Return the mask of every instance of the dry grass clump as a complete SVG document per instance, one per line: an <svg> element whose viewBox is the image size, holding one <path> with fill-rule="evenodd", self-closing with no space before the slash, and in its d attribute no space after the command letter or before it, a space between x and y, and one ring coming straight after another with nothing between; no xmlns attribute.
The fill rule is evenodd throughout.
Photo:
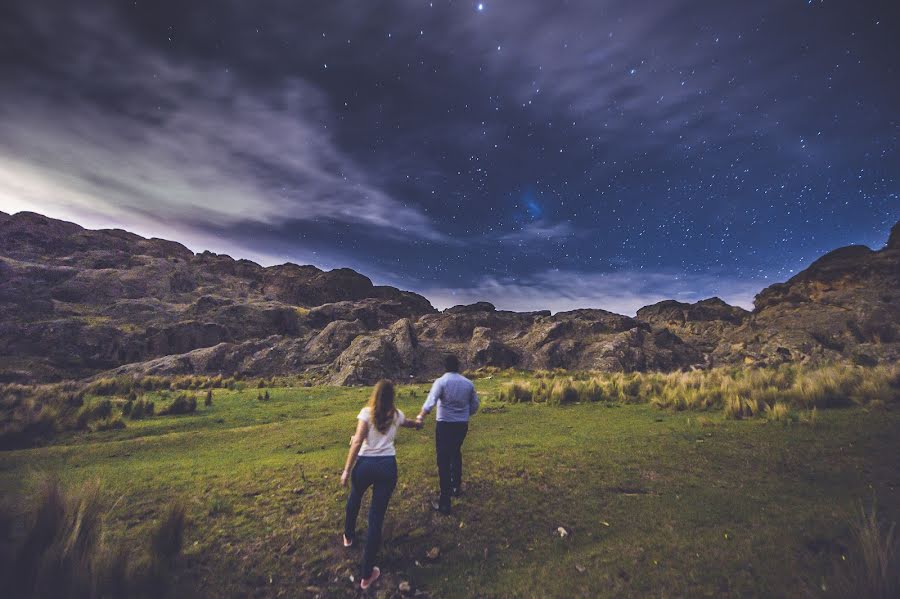
<svg viewBox="0 0 900 599"><path fill-rule="evenodd" d="M160 410L159 415L174 415L195 413L197 406L197 401L196 397L187 395L182 393L177 396L171 403Z"/></svg>
<svg viewBox="0 0 900 599"><path fill-rule="evenodd" d="M235 385L233 379L225 379L221 376L209 377L167 377L151 376L136 378L123 376L98 379L86 384L71 381L63 383L46 385L27 385L13 384L0 386L0 450L27 447L47 442L59 433L72 430L99 431L126 427L125 419L137 420L154 415L154 402L143 398L144 391L158 391L164 399L172 389L188 389L207 390L207 406L211 404L211 389ZM181 393L159 414L186 414L195 411L198 400L193 394Z"/></svg>
<svg viewBox="0 0 900 599"><path fill-rule="evenodd" d="M143 398L139 398L133 405L129 411L128 416L133 420L137 420L154 415L155 405L153 401L145 400Z"/></svg>
<svg viewBox="0 0 900 599"><path fill-rule="evenodd" d="M582 373L564 376L556 371L536 371L532 380L513 380L501 389L499 400L511 403L531 402L558 405L581 402L651 403L660 409L679 410L722 410L727 418L738 419L752 418L764 415L767 419L786 422L796 420L810 424L815 424L815 409L855 404L869 406L873 409L888 409L900 400L900 366L862 367L848 363L817 367L790 365L767 369L734 367L666 373ZM799 417L791 416L794 410L801 413Z"/></svg>
<svg viewBox="0 0 900 599"><path fill-rule="evenodd" d="M579 401L580 394L579 393L580 389L576 387L571 379L557 379L550 388L549 394L547 398L547 402L553 405L562 405L574 403Z"/></svg>
<svg viewBox="0 0 900 599"><path fill-rule="evenodd" d="M36 492L22 504L28 507L12 518L20 520L20 526L9 526L2 541L9 558L0 569L0 582L8 596L44 598L158 597L164 590L181 550L185 521L184 508L177 504L169 509L158 525L152 529L149 542L143 551L133 552L126 545L110 541L104 515L110 509L97 482L88 482L77 488L67 490L56 477L46 477L37 485Z"/></svg>
<svg viewBox="0 0 900 599"><path fill-rule="evenodd" d="M499 395L499 400L504 402L513 403L531 402L532 398L531 384L521 381L514 381L504 385L500 390Z"/></svg>
<svg viewBox="0 0 900 599"><path fill-rule="evenodd" d="M765 403L765 415L767 420L774 421L779 421L786 422L790 420L790 411L788 407L785 403L779 401L772 404Z"/></svg>
<svg viewBox="0 0 900 599"><path fill-rule="evenodd" d="M92 432L123 429L126 425L121 415L111 415L101 419L92 421L88 426L88 430Z"/></svg>
<svg viewBox="0 0 900 599"><path fill-rule="evenodd" d="M154 375L138 377L123 375L124 376L99 378L83 386L83 392L90 395L107 396L128 396L133 393L137 394L149 391L183 391L230 387L234 385L234 378L225 378L221 375L211 376L201 376L187 375L166 377Z"/></svg>
<svg viewBox="0 0 900 599"><path fill-rule="evenodd" d="M553 405L563 405L581 402L596 402L604 399L606 392L603 385L596 379L578 380L566 376L566 378L540 379L529 381L517 380L506 384L501 388L498 399L502 402L515 403L531 402L536 403L547 403Z"/></svg>
<svg viewBox="0 0 900 599"><path fill-rule="evenodd" d="M0 449L9 449L25 447L44 442L54 437L59 432L69 430L89 430L96 422L110 418L112 411L112 404L105 400L86 403L82 392L76 391L74 384L61 384L34 386L10 385L0 388Z"/></svg>
<svg viewBox="0 0 900 599"><path fill-rule="evenodd" d="M728 396L725 400L723 408L726 418L735 419L751 418L763 412L766 404L762 404L752 398L735 394Z"/></svg>

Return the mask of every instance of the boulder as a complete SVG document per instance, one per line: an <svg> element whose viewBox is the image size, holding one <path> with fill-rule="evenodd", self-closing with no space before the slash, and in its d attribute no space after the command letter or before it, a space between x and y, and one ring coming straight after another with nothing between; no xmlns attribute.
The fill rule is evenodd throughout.
<svg viewBox="0 0 900 599"><path fill-rule="evenodd" d="M351 344L335 361L332 368L333 372L329 379L330 383L338 385L371 385L383 378L391 378L398 374L401 365L399 353L396 348L386 335L364 335L356 338Z"/></svg>
<svg viewBox="0 0 900 599"><path fill-rule="evenodd" d="M501 368L514 367L520 363L520 356L508 346L492 337L492 331L485 327L476 327L473 332L472 339L469 345L469 351L468 362L471 367L493 366Z"/></svg>
<svg viewBox="0 0 900 599"><path fill-rule="evenodd" d="M358 320L351 321L343 320L336 320L329 323L312 339L306 345L304 349L304 362L316 364L329 363L336 359L344 350L348 348L354 339L368 329Z"/></svg>

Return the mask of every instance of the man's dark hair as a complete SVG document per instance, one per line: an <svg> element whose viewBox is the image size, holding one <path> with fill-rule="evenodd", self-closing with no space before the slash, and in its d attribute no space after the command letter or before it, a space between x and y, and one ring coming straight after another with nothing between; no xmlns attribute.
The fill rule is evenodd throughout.
<svg viewBox="0 0 900 599"><path fill-rule="evenodd" d="M454 355L449 355L445 357L444 362L445 371L458 373L460 366L458 358Z"/></svg>

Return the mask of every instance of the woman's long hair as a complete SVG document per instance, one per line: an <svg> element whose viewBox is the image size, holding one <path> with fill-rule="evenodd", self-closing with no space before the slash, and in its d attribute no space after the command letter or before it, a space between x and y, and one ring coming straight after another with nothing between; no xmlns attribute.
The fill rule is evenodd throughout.
<svg viewBox="0 0 900 599"><path fill-rule="evenodd" d="M383 434L387 432L392 423L396 412L394 404L394 386L391 380L382 379L377 382L374 388L368 404L371 411L373 422L376 429Z"/></svg>

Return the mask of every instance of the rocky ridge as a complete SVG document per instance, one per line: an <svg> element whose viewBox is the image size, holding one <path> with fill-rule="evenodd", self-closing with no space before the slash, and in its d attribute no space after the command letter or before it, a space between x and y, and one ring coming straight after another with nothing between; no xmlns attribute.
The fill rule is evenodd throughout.
<svg viewBox="0 0 900 599"><path fill-rule="evenodd" d="M112 374L240 374L245 376L302 375L308 380L336 384L369 384L382 376L414 380L436 374L446 353L456 354L467 367L599 369L612 371L667 370L735 363L769 364L785 361L815 361L848 358L870 363L898 359L900 235L895 225L888 245L880 251L856 246L833 251L790 280L761 291L752 313L714 298L691 304L667 301L640 309L635 319L597 309L520 313L499 310L485 302L436 311L423 296L376 284L350 269L325 270L291 264L269 267L208 252L196 254L178 243L112 230L89 231L77 225L31 213L0 214L0 382L81 378L107 371Z"/></svg>

